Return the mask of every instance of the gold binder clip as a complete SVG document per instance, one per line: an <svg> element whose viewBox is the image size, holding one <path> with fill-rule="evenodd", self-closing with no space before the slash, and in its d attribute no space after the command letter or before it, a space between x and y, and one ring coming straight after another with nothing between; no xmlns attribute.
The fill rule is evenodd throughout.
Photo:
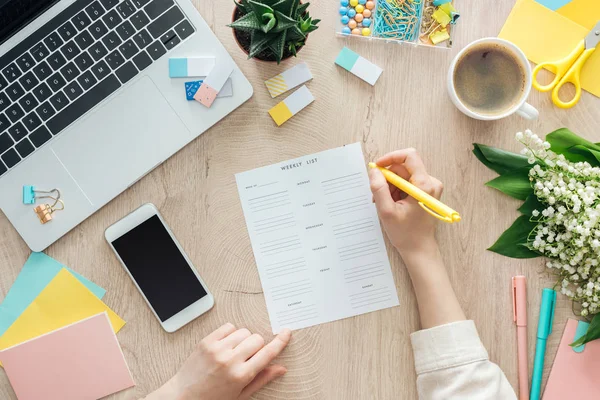
<svg viewBox="0 0 600 400"><path fill-rule="evenodd" d="M48 196L48 197L56 201L52 205L46 204L42 204L37 206L33 209L39 219L41 224L45 224L53 219L53 212L64 210L65 206L63 201L59 198L55 198ZM57 206L60 202L60 208L57 208Z"/></svg>

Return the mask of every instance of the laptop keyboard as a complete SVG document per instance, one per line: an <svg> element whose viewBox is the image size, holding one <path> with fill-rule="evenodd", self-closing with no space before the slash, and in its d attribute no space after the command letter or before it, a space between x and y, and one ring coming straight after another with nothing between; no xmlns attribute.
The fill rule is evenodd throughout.
<svg viewBox="0 0 600 400"><path fill-rule="evenodd" d="M0 176L23 160L155 61L162 57L194 32L193 27L173 0L95 0L78 0L0 58Z"/></svg>

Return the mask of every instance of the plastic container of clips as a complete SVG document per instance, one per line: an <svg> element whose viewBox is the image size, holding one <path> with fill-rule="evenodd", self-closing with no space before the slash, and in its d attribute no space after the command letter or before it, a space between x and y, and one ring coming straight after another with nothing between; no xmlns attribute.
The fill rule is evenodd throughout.
<svg viewBox="0 0 600 400"><path fill-rule="evenodd" d="M335 0L340 8L337 15L336 34L342 36L412 45L416 46L420 45L448 49L452 47L452 33L455 28L460 15L455 7L455 1L435 0Z"/></svg>

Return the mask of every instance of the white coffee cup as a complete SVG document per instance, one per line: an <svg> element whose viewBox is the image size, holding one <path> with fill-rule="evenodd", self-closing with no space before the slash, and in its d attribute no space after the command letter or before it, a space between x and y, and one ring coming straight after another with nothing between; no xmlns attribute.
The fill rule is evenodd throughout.
<svg viewBox="0 0 600 400"><path fill-rule="evenodd" d="M517 46L510 42L499 38L482 38L471 43L461 50L454 59L451 64L448 74L448 90L451 99L458 109L468 116L480 120L496 120L501 119L516 113L526 119L533 120L538 118L539 114L538 110L526 102L531 90L532 82L532 71L529 62L524 54ZM526 81L523 92L518 102L512 107L503 113L490 115L478 113L472 110L460 101L454 86L454 74L457 63L464 55L476 46L482 44L493 44L500 45L512 53L519 62L525 74Z"/></svg>

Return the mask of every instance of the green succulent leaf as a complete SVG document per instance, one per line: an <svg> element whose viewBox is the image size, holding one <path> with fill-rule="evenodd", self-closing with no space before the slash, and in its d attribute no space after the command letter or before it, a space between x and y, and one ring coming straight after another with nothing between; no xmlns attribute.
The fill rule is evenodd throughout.
<svg viewBox="0 0 600 400"><path fill-rule="evenodd" d="M238 30L245 31L254 31L261 28L259 21L258 21L254 12L250 12L250 13L243 16L238 19L227 26Z"/></svg>
<svg viewBox="0 0 600 400"><path fill-rule="evenodd" d="M525 200L529 195L533 194L533 189L530 182L528 173L530 168L528 167L523 168L508 172L486 183L486 186L494 188L514 198Z"/></svg>
<svg viewBox="0 0 600 400"><path fill-rule="evenodd" d="M266 13L262 15L262 22L265 24L261 26L261 30L266 33L267 33L272 29L274 28L277 23L277 21L274 14L270 13Z"/></svg>
<svg viewBox="0 0 600 400"><path fill-rule="evenodd" d="M532 216L532 211L536 210L540 211L546 208L546 205L539 201L535 194L530 194L527 198L523 204L518 210L521 213L525 215Z"/></svg>
<svg viewBox="0 0 600 400"><path fill-rule="evenodd" d="M249 51L248 58L251 58L255 56L268 48L269 41L273 38L259 30L252 32L251 39L251 45Z"/></svg>
<svg viewBox="0 0 600 400"><path fill-rule="evenodd" d="M585 154L581 154L581 146L591 150L600 152L600 146L584 139L575 134L566 128L561 128L545 136L547 141L551 144L551 150L558 154L562 154L570 161L576 162L589 161L591 157Z"/></svg>
<svg viewBox="0 0 600 400"><path fill-rule="evenodd" d="M580 338L576 341L570 344L570 346L575 347L583 345L589 342L600 338L600 314L596 314L592 320L585 335Z"/></svg>
<svg viewBox="0 0 600 400"><path fill-rule="evenodd" d="M480 161L489 168L501 175L511 171L529 166L527 157L500 149L482 144L474 143L474 147L473 152Z"/></svg>
<svg viewBox="0 0 600 400"><path fill-rule="evenodd" d="M306 11L310 4L311 3L307 3L309 2L301 4L297 7L297 15L302 16Z"/></svg>
<svg viewBox="0 0 600 400"><path fill-rule="evenodd" d="M529 235L536 226L537 222L531 222L528 216L522 215L512 224L488 250L512 258L534 258L541 255L527 247L527 239Z"/></svg>
<svg viewBox="0 0 600 400"><path fill-rule="evenodd" d="M306 36L296 24L294 24L294 26L289 29L288 28L287 34L288 40L296 42L300 41L304 41L306 38Z"/></svg>
<svg viewBox="0 0 600 400"><path fill-rule="evenodd" d="M274 54L277 62L279 64L282 60L285 47L286 39L286 33L284 30L281 35L273 42L269 43L269 47Z"/></svg>
<svg viewBox="0 0 600 400"><path fill-rule="evenodd" d="M292 17L293 15L294 10L297 5L298 1L296 0L280 0L272 6L274 10L278 11L287 16L288 16Z"/></svg>

